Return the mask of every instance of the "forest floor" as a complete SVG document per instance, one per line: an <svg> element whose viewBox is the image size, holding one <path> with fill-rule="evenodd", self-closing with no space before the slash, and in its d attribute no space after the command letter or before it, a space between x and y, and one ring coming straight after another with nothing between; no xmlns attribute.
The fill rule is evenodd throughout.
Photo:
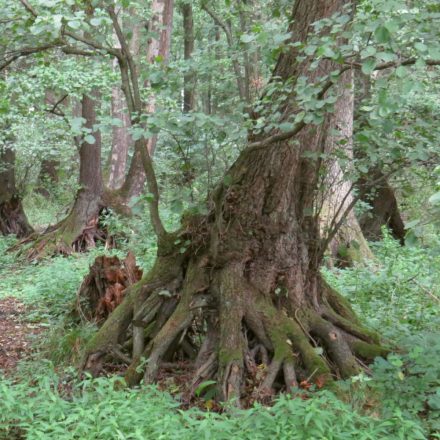
<svg viewBox="0 0 440 440"><path fill-rule="evenodd" d="M0 369L6 375L10 375L15 369L19 361L29 356L33 349L32 336L36 336L41 333L42 327L27 320L27 307L21 302L15 298L11 297L7 297L0 300Z"/></svg>

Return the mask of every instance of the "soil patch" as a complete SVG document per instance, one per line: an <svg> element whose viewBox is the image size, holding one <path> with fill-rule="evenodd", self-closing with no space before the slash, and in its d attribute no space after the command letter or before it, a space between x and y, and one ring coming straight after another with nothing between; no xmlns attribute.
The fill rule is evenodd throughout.
<svg viewBox="0 0 440 440"><path fill-rule="evenodd" d="M7 375L13 372L18 362L22 359L26 358L32 351L32 342L30 336L39 334L43 329L37 325L26 321L26 306L15 298L11 297L0 299L0 369L3 374Z"/></svg>

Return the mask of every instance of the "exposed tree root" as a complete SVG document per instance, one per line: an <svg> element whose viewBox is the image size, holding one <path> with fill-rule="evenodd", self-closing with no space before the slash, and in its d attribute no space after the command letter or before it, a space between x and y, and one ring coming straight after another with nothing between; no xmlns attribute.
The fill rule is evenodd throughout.
<svg viewBox="0 0 440 440"><path fill-rule="evenodd" d="M101 329L87 346L83 367L98 375L104 357L113 355L131 362L124 376L127 383L131 387L142 380L146 383L154 382L162 365L187 359L193 366L193 375L190 387L193 393L204 381L213 380L217 383L218 399L233 400L239 406L244 395L251 393L254 399L266 401L277 392L294 388L300 384L321 386L334 380L356 374L376 356L386 354L387 350L379 345L377 335L362 327L347 302L318 278L320 288L317 308L312 302L304 304L292 314L277 305L276 296L266 295L247 279L243 263L232 262L214 270L202 250L195 259L193 248L181 255L179 246L171 245L173 238L168 238L168 248L160 253L153 269L137 284L129 288L123 303L111 314Z"/></svg>

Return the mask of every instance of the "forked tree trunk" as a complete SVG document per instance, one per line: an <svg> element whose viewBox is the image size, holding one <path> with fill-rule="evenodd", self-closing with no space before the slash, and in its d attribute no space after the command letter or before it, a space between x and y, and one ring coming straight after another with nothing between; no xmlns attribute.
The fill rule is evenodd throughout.
<svg viewBox="0 0 440 440"><path fill-rule="evenodd" d="M17 190L15 180L15 152L10 148L4 146L0 148L0 234L7 235L13 234L20 238L25 237L33 232L33 230L29 223L23 208L21 196Z"/></svg>
<svg viewBox="0 0 440 440"><path fill-rule="evenodd" d="M83 367L97 373L104 358L121 344L132 347L132 361L124 377L129 385L137 384L142 378L148 383L155 380L162 361L173 361L175 352L182 350L193 361L193 387L208 379L215 379L220 399L241 399L246 381L254 382L256 397L262 398L278 390L292 387L303 381L321 384L357 373L365 361L385 352L378 344L378 336L363 327L346 301L325 283L319 272L322 256L322 241L319 234L319 219L310 213L315 209L317 184L319 179L319 163L306 157L304 153L323 153L329 128L328 121L321 127L305 127L296 138L297 145L291 140L275 142L265 147L249 147L242 152L213 196L214 208L208 217L184 217L181 230L174 234L161 234L158 243L158 257L152 270L137 284L130 288L123 303L113 312L100 330L87 346ZM299 0L295 4L291 28L293 41L306 41L311 23L339 11L346 1ZM298 65L296 48L280 56L274 75L284 80L306 74L311 82L335 69L332 63L323 60L317 71L309 72L310 59ZM255 374L258 364L265 365L265 379L258 381ZM289 117L296 109L291 100L280 112ZM144 367L140 366L142 357L147 360Z"/></svg>

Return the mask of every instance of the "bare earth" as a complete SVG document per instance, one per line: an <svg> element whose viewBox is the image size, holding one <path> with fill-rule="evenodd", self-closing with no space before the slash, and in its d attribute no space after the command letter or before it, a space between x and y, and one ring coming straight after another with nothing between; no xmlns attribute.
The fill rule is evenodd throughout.
<svg viewBox="0 0 440 440"><path fill-rule="evenodd" d="M0 373L7 375L12 373L19 361L29 355L32 349L32 342L29 336L38 334L42 330L34 324L25 321L25 315L26 308L24 304L12 297L0 299Z"/></svg>

